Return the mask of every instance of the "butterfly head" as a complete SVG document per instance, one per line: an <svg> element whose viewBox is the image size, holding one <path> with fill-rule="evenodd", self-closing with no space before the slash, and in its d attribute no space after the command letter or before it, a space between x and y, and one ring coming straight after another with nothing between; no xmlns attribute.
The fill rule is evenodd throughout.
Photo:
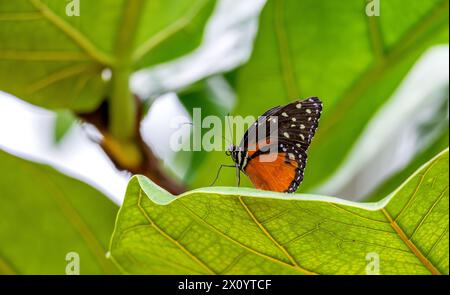
<svg viewBox="0 0 450 295"><path fill-rule="evenodd" d="M227 156L231 156L231 157L236 164L240 165L243 157L243 154L245 154L245 152L242 147L241 147L234 145L230 145L227 149L226 154Z"/></svg>
<svg viewBox="0 0 450 295"><path fill-rule="evenodd" d="M237 161L234 159L237 159L238 147L232 144L233 145L230 145L227 149L225 153L227 156L231 156L234 161Z"/></svg>

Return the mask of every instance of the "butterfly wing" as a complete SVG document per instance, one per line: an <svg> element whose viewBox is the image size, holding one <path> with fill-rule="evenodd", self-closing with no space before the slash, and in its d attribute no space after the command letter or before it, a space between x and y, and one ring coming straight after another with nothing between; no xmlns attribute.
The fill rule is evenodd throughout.
<svg viewBox="0 0 450 295"><path fill-rule="evenodd" d="M307 150L309 146L317 128L322 109L322 102L317 97L312 97L301 101L297 101L283 106L279 106L271 109L261 116L249 129L241 142L240 146L244 148L255 146L254 150L248 150L249 160L244 170L252 182L257 188L275 191L295 192L303 179L304 171L307 159ZM261 155L269 153L275 153L276 151L277 155L273 157L273 161L261 161ZM267 136L259 139L258 128L265 128ZM270 123L277 119L278 128L270 128ZM275 149L272 148L276 145Z"/></svg>
<svg viewBox="0 0 450 295"><path fill-rule="evenodd" d="M279 153L274 161L270 162L261 162L257 160L253 160L248 163L245 169L245 173L250 179L255 187L259 189L281 192L287 191L287 190L291 185L293 179L295 179L298 172L298 164L294 161L286 161L284 153Z"/></svg>
<svg viewBox="0 0 450 295"><path fill-rule="evenodd" d="M270 127L270 121L267 120L273 116L277 116L277 114L284 106L279 106L272 108L267 111L259 117L257 121L252 124L247 130L244 135L241 141L239 146L243 148L247 149L248 145L257 144L259 135L261 128L265 128L265 132L264 137L259 139L268 139L267 140L271 138L276 139L274 135L275 135L274 131ZM260 143L263 141L261 140ZM269 133L272 132L272 134Z"/></svg>

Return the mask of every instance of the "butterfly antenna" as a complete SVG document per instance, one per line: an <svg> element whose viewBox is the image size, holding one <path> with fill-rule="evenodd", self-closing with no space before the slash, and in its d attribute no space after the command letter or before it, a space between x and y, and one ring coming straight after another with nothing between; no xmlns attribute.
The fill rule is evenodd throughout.
<svg viewBox="0 0 450 295"><path fill-rule="evenodd" d="M225 136L222 135L221 137L225 140L225 142L229 144L234 144L232 142L228 140Z"/></svg>
<svg viewBox="0 0 450 295"><path fill-rule="evenodd" d="M92 134L94 133L90 130L89 129L89 124L87 123L83 123L80 125L84 132L84 133L88 139L89 140L97 144L101 144L102 142L102 135L100 134Z"/></svg>
<svg viewBox="0 0 450 295"><path fill-rule="evenodd" d="M230 113L227 113L227 117L226 115L227 120L226 124L228 125L229 133L230 131L230 135L233 139L233 132L231 127L230 116L229 117ZM231 144L233 144L233 140L231 140Z"/></svg>

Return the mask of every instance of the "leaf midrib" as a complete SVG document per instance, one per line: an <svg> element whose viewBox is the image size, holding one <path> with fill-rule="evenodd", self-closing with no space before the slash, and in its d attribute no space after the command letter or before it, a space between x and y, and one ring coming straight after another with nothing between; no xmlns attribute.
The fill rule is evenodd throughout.
<svg viewBox="0 0 450 295"><path fill-rule="evenodd" d="M441 274L439 270L432 264L430 260L429 260L425 256L406 234L404 231L397 222L393 219L391 214L386 210L388 209L383 208L381 210L386 217L386 219L390 222L391 226L396 233L397 233L399 237L412 252L430 272L435 275L439 275Z"/></svg>
<svg viewBox="0 0 450 295"><path fill-rule="evenodd" d="M387 209L387 205L386 207L380 209L393 229L404 243L427 269L433 274L442 274L422 252L415 244L412 240L412 236L408 237L402 227L398 223L397 221L402 215L410 206L417 194L420 187L431 168L439 162L439 158L435 158L431 163L428 163L428 166L420 177L420 178L411 196L408 200L406 204L402 207L400 211L395 218L391 214ZM447 187L441 194L439 198L441 197L444 192L449 188ZM430 210L434 207L434 203Z"/></svg>

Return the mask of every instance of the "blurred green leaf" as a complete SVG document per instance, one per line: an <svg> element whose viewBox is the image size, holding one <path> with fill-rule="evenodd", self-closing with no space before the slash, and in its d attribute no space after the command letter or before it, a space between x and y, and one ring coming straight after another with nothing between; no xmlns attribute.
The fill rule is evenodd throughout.
<svg viewBox="0 0 450 295"><path fill-rule="evenodd" d="M197 108L201 111L201 117L205 118L209 116L215 116L219 117L224 126L224 118L230 113L232 105L235 103L234 98L230 98L226 88L230 86L222 76L217 76L201 81L178 93L179 100L193 119L194 115L194 109ZM177 157L190 155L190 164L187 170L184 181L189 185L197 176L197 172L204 163L202 162L206 159L209 152L202 149L201 151L181 152L177 153ZM225 139L221 137L224 133L222 128L222 133L216 135L215 140L223 141L221 142L224 143ZM202 132L205 133L213 128L203 128ZM191 144L194 138L191 135ZM196 124L201 124L201 122L196 122ZM219 85L224 83L227 85Z"/></svg>
<svg viewBox="0 0 450 295"><path fill-rule="evenodd" d="M113 228L117 206L101 193L84 183L66 176L47 166L34 163L17 158L0 150L0 214L2 222L0 222L0 274L65 274L66 264L66 254L70 252L78 252L80 259L80 274L106 274L117 273L116 267L105 257L107 244Z"/></svg>
<svg viewBox="0 0 450 295"><path fill-rule="evenodd" d="M203 28L214 6L215 0L172 0L166 1L112 0L80 1L80 16L70 16L66 14L66 6L73 1L49 0L17 0L0 2L0 89L34 104L48 108L68 108L78 112L92 111L116 88L115 83L127 84L122 81L124 77L120 75L118 79L114 79L114 71L119 68L124 73L173 59L192 50L200 43ZM102 80L102 72L106 69L112 69L113 73L112 86Z"/></svg>
<svg viewBox="0 0 450 295"><path fill-rule="evenodd" d="M440 136L426 149L420 153L403 169L384 181L378 188L367 197L366 201L378 201L390 192L396 187L396 184L400 183L408 177L412 173L419 168L421 164L426 162L430 160L436 153L445 148L448 147L449 141L449 131L448 129Z"/></svg>
<svg viewBox="0 0 450 295"><path fill-rule="evenodd" d="M256 117L272 107L290 102L294 99L318 95L324 101L324 112L315 138L309 151L309 158L304 181L299 190L307 191L323 182L335 172L360 136L365 126L380 107L388 100L419 57L430 46L441 43L448 43L448 0L416 1L405 2L401 0L386 1L382 3L380 17L369 17L365 15L366 1L269 0L262 12L259 31L255 42L254 51L249 62L228 76L237 90L238 102L233 114L243 116L252 115ZM212 177L210 171L211 167L217 167L222 163L232 163L222 153L210 152L194 184L198 187L207 185ZM235 174L230 171L221 175L220 182L226 185L235 185Z"/></svg>
<svg viewBox="0 0 450 295"><path fill-rule="evenodd" d="M59 144L67 133L69 132L72 127L76 122L76 118L72 112L68 110L61 110L55 112L55 117L53 129L54 131L54 143Z"/></svg>
<svg viewBox="0 0 450 295"><path fill-rule="evenodd" d="M442 152L415 173L400 187L379 203L355 203L335 198L315 195L291 195L245 188L205 188L188 192L178 197L171 195L142 176L133 177L129 184L123 205L120 209L110 248L110 256L125 272L135 274L149 273L188 274L365 274L369 255L378 255L381 274L448 274L449 195L448 190L448 149Z"/></svg>

